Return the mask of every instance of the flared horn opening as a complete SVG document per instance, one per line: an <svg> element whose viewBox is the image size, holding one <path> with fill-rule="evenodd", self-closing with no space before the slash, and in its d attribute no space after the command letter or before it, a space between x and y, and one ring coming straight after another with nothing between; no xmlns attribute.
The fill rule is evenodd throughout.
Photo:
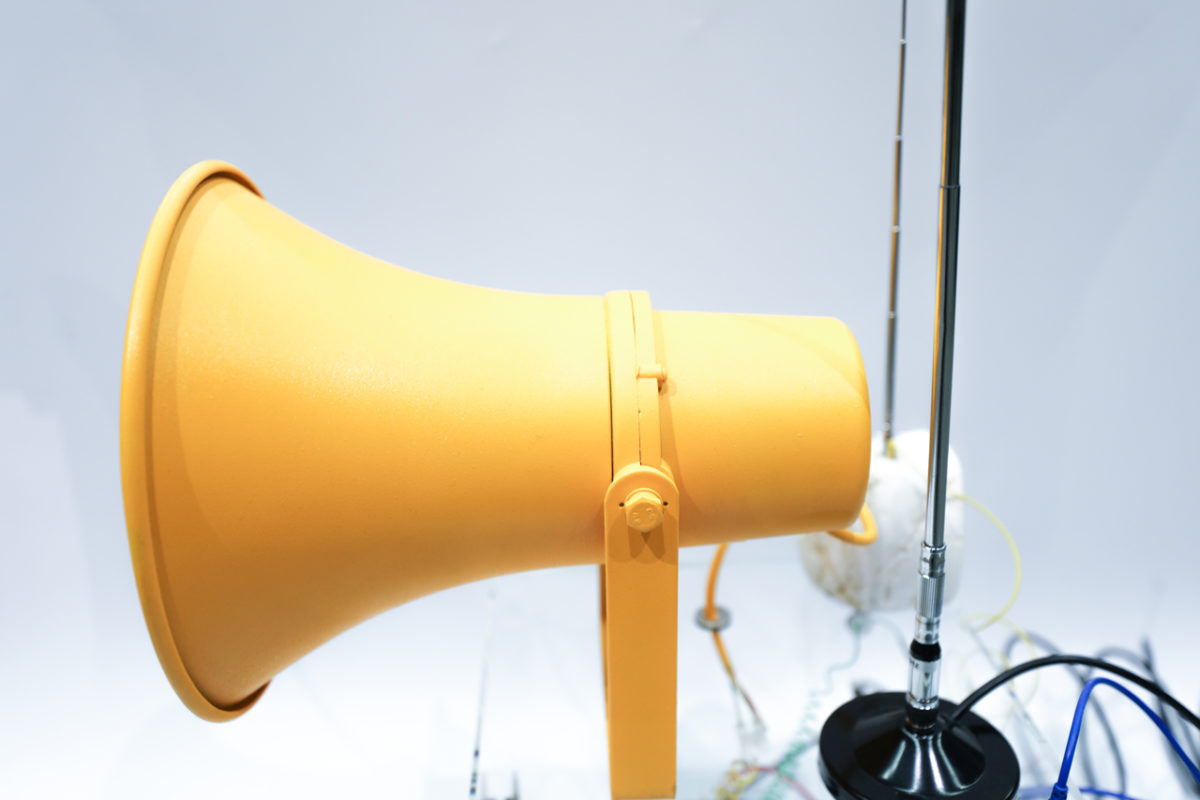
<svg viewBox="0 0 1200 800"><path fill-rule="evenodd" d="M255 704L267 684L233 705L217 705L202 693L186 666L177 646L168 613L169 595L162 572L151 463L151 391L162 284L165 277L167 253L188 203L206 181L216 178L233 179L261 197L255 184L234 166L218 161L205 161L190 168L175 181L156 212L143 249L135 279L125 341L120 404L120 458L128 535L141 605L159 661L174 690L192 712L206 720L223 721L236 718Z"/></svg>

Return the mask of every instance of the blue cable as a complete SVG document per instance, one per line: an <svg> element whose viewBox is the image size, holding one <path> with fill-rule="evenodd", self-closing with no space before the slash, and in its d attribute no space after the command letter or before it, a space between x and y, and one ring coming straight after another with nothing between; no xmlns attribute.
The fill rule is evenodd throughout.
<svg viewBox="0 0 1200 800"><path fill-rule="evenodd" d="M1078 787L1078 791L1082 793L1101 797L1114 798L1117 800L1137 800L1123 793L1090 787ZM1033 787L1020 790L1018 797L1023 798L1031 798L1037 796L1043 796L1048 792L1052 791L1053 787L1047 786L1042 787Z"/></svg>
<svg viewBox="0 0 1200 800"><path fill-rule="evenodd" d="M1052 788L1049 800L1064 800L1067 796L1067 782L1073 761L1081 729L1085 709L1093 689L1098 685L1103 684L1113 687L1135 703L1148 716L1152 719L1169 742L1172 748L1184 763L1195 780L1200 786L1200 769L1189 757L1162 718L1128 688L1108 678L1098 677L1090 680L1085 684L1078 700L1058 780ZM1104 796L1122 797L1113 793L1105 793Z"/></svg>
<svg viewBox="0 0 1200 800"><path fill-rule="evenodd" d="M1079 790L1081 793L1104 797L1114 798L1117 800L1134 800L1134 799L1122 793L1088 787L1080 787Z"/></svg>

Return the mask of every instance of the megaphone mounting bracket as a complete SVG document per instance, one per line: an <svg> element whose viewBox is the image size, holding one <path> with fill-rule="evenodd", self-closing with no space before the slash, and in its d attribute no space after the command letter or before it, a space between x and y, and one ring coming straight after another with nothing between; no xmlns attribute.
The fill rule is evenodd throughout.
<svg viewBox="0 0 1200 800"><path fill-rule="evenodd" d="M659 396L667 381L648 297L644 292L613 292L605 297L612 419L613 478L604 495L604 562L601 568L601 613L611 789L613 798L673 797L675 793L677 620L678 596L679 492L668 465L662 461L663 443Z"/></svg>

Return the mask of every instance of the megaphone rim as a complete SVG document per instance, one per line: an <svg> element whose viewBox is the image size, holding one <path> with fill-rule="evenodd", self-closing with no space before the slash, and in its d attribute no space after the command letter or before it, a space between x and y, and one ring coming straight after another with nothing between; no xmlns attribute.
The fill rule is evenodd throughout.
<svg viewBox="0 0 1200 800"><path fill-rule="evenodd" d="M234 180L261 197L256 185L236 167L221 161L203 161L186 170L170 188L156 212L147 235L135 277L126 334L121 386L120 443L122 481L128 534L140 600L150 636L162 668L177 695L193 713L209 721L225 721L237 717L253 706L266 688L266 684L233 706L219 706L203 694L190 674L177 647L163 598L158 549L158 533L153 506L148 395L152 379L154 343L165 259L179 221L191 199L205 182L216 177Z"/></svg>

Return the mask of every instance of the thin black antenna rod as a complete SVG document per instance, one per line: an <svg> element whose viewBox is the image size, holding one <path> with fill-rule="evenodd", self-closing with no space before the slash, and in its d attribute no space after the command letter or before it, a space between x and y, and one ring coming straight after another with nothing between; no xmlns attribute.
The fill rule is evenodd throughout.
<svg viewBox="0 0 1200 800"><path fill-rule="evenodd" d="M481 671L476 730L473 752L468 799L475 800L483 796L483 792L480 784L480 757L488 672L488 663L491 653L496 620L496 594L493 587L489 592L488 599L489 605L487 631L485 637Z"/></svg>
<svg viewBox="0 0 1200 800"><path fill-rule="evenodd" d="M951 396L956 300L960 191L959 176L961 139L966 0L948 0L947 6L942 137L943 141L938 258L938 286L934 351L925 535L922 550L916 629L911 647L907 718L915 726L929 725L936 719L939 700L940 661L939 635L944 593L946 551L944 531L950 428Z"/></svg>
<svg viewBox="0 0 1200 800"><path fill-rule="evenodd" d="M891 455L893 434L898 281L900 231L901 175L903 132L903 116L906 63L906 36L907 0L902 0L901 30L899 45L899 80L894 151L893 202L891 237L889 298L887 330L887 342L885 396L885 413L883 433L883 452L886 457Z"/></svg>

